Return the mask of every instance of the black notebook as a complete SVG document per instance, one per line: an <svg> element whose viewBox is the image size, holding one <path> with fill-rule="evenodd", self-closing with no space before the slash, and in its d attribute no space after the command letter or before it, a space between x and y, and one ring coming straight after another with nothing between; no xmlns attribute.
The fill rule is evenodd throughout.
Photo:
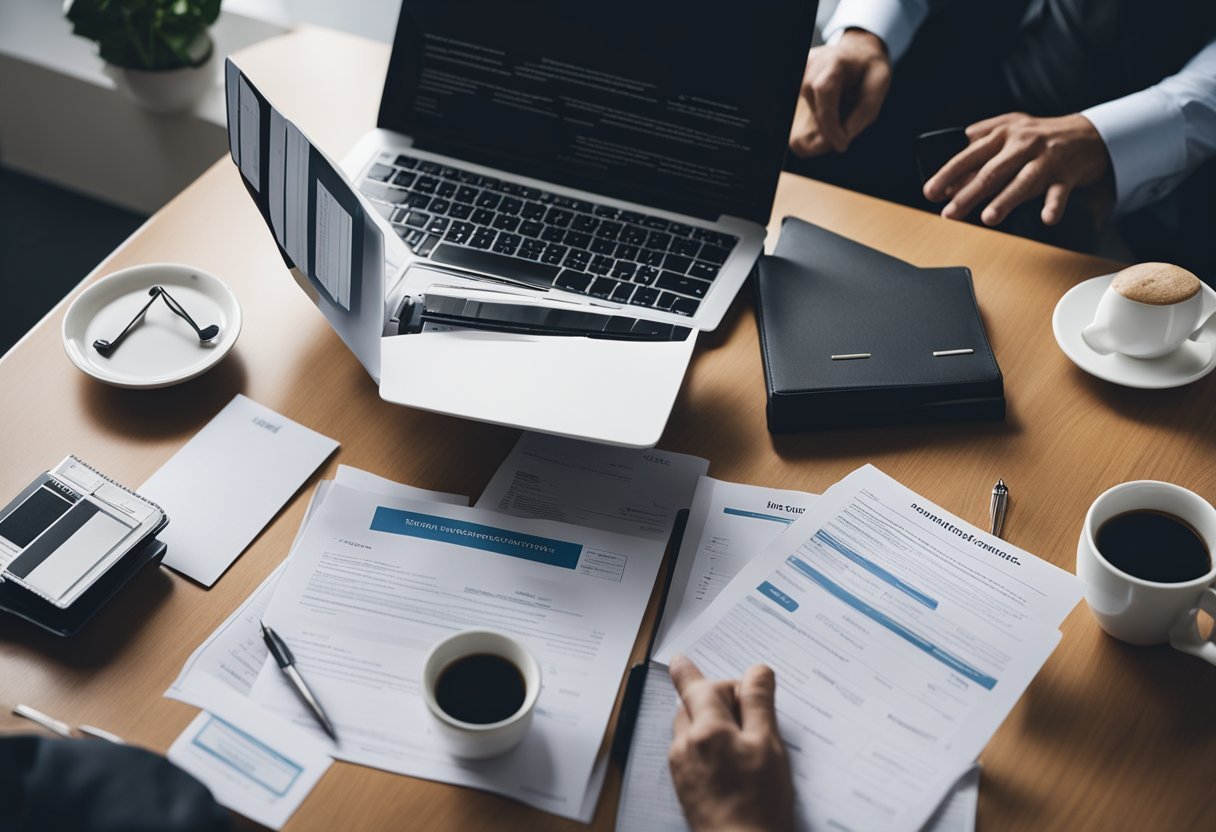
<svg viewBox="0 0 1216 832"><path fill-rule="evenodd" d="M117 483L71 455L53 468L41 473L0 510L0 609L20 616L61 636L75 633L141 569L162 559L167 546L155 538L169 521L161 507Z"/></svg>
<svg viewBox="0 0 1216 832"><path fill-rule="evenodd" d="M773 433L907 422L1003 419L1005 408L1002 375L990 347L977 306L969 270L964 267L922 269L811 224L786 217L774 255L761 258L757 268L757 312L768 399L768 427Z"/></svg>

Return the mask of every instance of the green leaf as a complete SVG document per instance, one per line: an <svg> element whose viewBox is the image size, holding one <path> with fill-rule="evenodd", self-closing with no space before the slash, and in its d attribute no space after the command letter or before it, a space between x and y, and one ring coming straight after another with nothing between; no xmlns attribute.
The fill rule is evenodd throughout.
<svg viewBox="0 0 1216 832"><path fill-rule="evenodd" d="M201 65L210 57L213 47L207 28L219 18L220 0L69 0L64 16L73 24L73 33L97 42L102 59L121 67L158 70Z"/></svg>

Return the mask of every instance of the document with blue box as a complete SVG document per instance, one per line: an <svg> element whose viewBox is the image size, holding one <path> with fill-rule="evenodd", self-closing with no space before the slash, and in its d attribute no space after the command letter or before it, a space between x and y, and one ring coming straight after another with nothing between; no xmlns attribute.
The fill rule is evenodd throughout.
<svg viewBox="0 0 1216 832"><path fill-rule="evenodd" d="M819 498L815 494L727 482L707 477L699 478L665 607L654 639L659 653L705 610L746 564L776 540ZM683 832L689 828L675 793L667 757L672 738L672 721L680 703L665 666L653 661L646 666L621 789L616 826L617 832ZM923 827L923 832L974 832L979 776L978 766L962 778L939 807L932 820Z"/></svg>
<svg viewBox="0 0 1216 832"><path fill-rule="evenodd" d="M207 695L215 689L202 681L213 680L247 698L261 668L268 658L268 650L261 634L260 624L287 561L283 561L225 621L190 656L165 696L185 702L206 710L211 703ZM430 500L464 506L470 501L464 496L424 490L394 482L348 465L339 465L334 480L320 481L311 499L304 520L288 555L294 551L308 524L334 484L368 492L421 500Z"/></svg>
<svg viewBox="0 0 1216 832"><path fill-rule="evenodd" d="M517 518L482 510L394 498L333 486L284 570L264 619L291 644L300 670L326 707L341 740L329 751L334 757L391 771L494 791L564 817L584 818L584 800L624 670L659 569L663 550L635 536L545 520ZM521 745L501 758L467 763L450 756L431 733L419 689L422 660L431 646L448 634L476 626L502 631L524 643L540 661L544 685L530 732ZM322 737L277 669L264 667L253 687L252 699Z"/></svg>
<svg viewBox="0 0 1216 832"><path fill-rule="evenodd" d="M769 664L776 671L778 724L791 757L799 817L805 829L919 830L976 758L1060 641L1059 625L1081 598L1080 584L1073 575L971 525L906 488L873 467L865 465L832 487L768 547L754 557L696 620L657 652L655 659L666 665L678 651L688 655L708 677L736 678L757 661Z"/></svg>
<svg viewBox="0 0 1216 832"><path fill-rule="evenodd" d="M325 746L307 733L258 707L234 690L209 677L198 685L209 703L208 710L199 714L167 751L169 760L202 781L220 804L273 829L281 828L332 764Z"/></svg>

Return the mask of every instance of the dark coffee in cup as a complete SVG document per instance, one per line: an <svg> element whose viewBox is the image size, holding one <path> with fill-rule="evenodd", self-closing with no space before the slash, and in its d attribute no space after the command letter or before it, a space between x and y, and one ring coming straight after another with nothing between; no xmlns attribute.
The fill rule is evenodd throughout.
<svg viewBox="0 0 1216 832"><path fill-rule="evenodd" d="M1183 583L1205 576L1212 568L1211 555L1203 538L1190 524L1175 515L1155 510L1135 510L1116 515L1101 525L1095 537L1098 552L1112 565L1123 572L1143 580L1159 583Z"/></svg>
<svg viewBox="0 0 1216 832"><path fill-rule="evenodd" d="M435 701L442 710L454 719L473 724L489 724L499 722L516 714L524 703L527 691L524 675L512 661L494 653L474 653L453 660L440 671L435 688Z"/></svg>

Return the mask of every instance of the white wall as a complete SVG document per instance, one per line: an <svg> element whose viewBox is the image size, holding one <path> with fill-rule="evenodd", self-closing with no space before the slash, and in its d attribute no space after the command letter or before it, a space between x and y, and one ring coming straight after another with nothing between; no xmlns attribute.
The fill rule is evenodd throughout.
<svg viewBox="0 0 1216 832"><path fill-rule="evenodd" d="M172 116L151 115L135 106L113 87L92 42L72 35L60 3L43 0L0 0L0 164L140 212L153 213L226 152L225 110L218 62L214 86L191 112ZM218 56L286 31L285 27L225 12L212 31Z"/></svg>

